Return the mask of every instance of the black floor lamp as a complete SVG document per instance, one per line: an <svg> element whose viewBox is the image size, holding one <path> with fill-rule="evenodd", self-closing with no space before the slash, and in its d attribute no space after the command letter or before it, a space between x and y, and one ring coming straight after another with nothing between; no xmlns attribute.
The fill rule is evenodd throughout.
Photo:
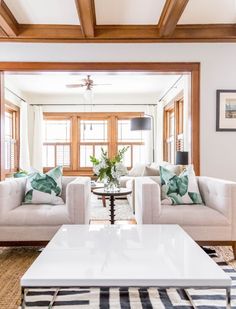
<svg viewBox="0 0 236 309"><path fill-rule="evenodd" d="M136 117L131 119L131 131L137 131L135 130L144 131L151 130L152 132L152 148L153 146L152 153L152 157L153 163L155 158L154 141L154 117L151 115L147 115L143 117Z"/></svg>

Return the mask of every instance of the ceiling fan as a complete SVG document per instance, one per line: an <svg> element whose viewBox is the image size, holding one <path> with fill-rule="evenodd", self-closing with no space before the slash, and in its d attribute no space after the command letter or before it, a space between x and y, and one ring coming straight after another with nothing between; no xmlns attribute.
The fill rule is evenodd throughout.
<svg viewBox="0 0 236 309"><path fill-rule="evenodd" d="M70 84L66 85L66 87L71 88L75 88L86 87L86 90L93 90L91 89L95 86L104 85L112 85L110 84L94 84L94 82L90 77L90 75L87 75L87 77L83 79L82 78L82 83L76 84Z"/></svg>

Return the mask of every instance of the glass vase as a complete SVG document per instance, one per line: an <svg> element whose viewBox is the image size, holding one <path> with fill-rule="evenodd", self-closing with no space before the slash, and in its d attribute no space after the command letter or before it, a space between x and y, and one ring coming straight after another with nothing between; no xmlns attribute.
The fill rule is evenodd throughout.
<svg viewBox="0 0 236 309"><path fill-rule="evenodd" d="M119 192L120 190L120 184L119 179L109 178L108 177L104 179L104 191L107 192Z"/></svg>

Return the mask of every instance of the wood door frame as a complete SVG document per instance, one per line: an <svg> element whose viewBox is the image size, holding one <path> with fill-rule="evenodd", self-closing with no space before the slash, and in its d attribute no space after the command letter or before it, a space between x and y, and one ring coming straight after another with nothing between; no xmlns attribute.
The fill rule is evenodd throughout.
<svg viewBox="0 0 236 309"><path fill-rule="evenodd" d="M16 143L15 148L16 146L17 152L16 150L15 164L14 164L16 168L12 171L8 172L5 171L5 176L12 176L14 172L15 172L19 169L20 165L19 167L20 161L19 163L20 157L20 107L12 103L8 100L5 99L5 112L9 111L11 112L15 112L15 116L16 118L12 121L16 122L13 124L16 126L14 132Z"/></svg>
<svg viewBox="0 0 236 309"><path fill-rule="evenodd" d="M196 174L200 175L200 98L200 63L196 62L0 62L0 82L3 84L2 80L3 72L23 72L62 71L70 72L77 71L83 72L90 71L96 71L105 72L109 71L114 72L136 72L149 74L156 73L168 74L185 73L191 73L191 152L191 160L194 165ZM3 85L0 89L0 118L2 119L4 112ZM1 159L4 154L4 150L3 128L1 128ZM1 171L1 180L4 178Z"/></svg>

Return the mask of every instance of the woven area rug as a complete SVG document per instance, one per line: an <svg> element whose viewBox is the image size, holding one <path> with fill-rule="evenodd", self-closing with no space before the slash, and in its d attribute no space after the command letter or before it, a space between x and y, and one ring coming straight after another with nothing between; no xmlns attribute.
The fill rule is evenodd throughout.
<svg viewBox="0 0 236 309"><path fill-rule="evenodd" d="M168 289L157 290L156 288L137 288L133 287L128 289L124 288L106 288L100 289L96 288L82 289L61 289L58 294L54 309L77 309L75 308L90 309L106 308L115 309L152 309L167 308L188 309L192 308L187 300L185 291L182 290ZM19 282L20 278L33 261L39 255L38 248L13 248L9 249L0 249L0 309L14 309L19 308L20 296L20 289ZM198 309L202 309L225 308L225 291L220 289L210 290L200 289L196 290L190 289L189 292L192 296ZM232 251L230 247L214 247L217 253L213 258L233 279L232 294L232 308L236 309L236 261L232 259ZM27 297L28 308L39 309L44 309L48 307L54 291L50 289L44 290L35 290L31 289Z"/></svg>

